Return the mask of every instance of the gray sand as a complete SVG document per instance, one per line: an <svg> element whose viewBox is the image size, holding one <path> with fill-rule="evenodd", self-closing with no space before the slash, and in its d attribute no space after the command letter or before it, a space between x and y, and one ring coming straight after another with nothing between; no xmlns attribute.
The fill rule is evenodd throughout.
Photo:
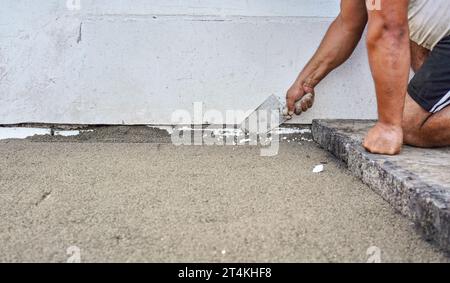
<svg viewBox="0 0 450 283"><path fill-rule="evenodd" d="M246 146L226 147L176 147L170 144L142 143L78 143L63 142L53 143L10 140L0 143L0 261L7 262L25 261L30 262L65 262L69 256L65 253L69 246L80 247L82 262L209 262L367 262L366 250L372 246L380 247L382 262L434 262L449 261L446 257L420 238L409 221L397 213L377 195L355 178L332 157L312 143L283 143L279 155L272 158L260 157L258 148ZM325 163L325 173L313 174L312 169L321 162Z"/></svg>
<svg viewBox="0 0 450 283"><path fill-rule="evenodd" d="M27 138L29 141L36 142L71 142L94 143L98 142L107 143L146 143L150 141L153 143L171 143L171 139L167 132L167 131L145 126L103 126L91 128L94 131L81 131L80 135L76 136L61 136L39 135Z"/></svg>

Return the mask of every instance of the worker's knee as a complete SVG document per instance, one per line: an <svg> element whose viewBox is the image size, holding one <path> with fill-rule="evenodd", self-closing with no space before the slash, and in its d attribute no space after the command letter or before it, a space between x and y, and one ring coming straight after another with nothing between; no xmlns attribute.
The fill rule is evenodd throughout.
<svg viewBox="0 0 450 283"><path fill-rule="evenodd" d="M412 146L418 146L418 147L422 146L422 141L420 137L417 132L405 131L404 132L404 144Z"/></svg>

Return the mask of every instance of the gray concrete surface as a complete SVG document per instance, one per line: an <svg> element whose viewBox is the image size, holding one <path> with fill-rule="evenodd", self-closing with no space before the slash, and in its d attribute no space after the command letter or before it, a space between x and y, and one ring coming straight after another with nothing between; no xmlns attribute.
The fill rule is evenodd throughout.
<svg viewBox="0 0 450 283"><path fill-rule="evenodd" d="M426 238L433 241L443 250L450 251L450 148L432 149L422 149L405 146L400 156L384 156L369 154L362 147L362 142L366 133L374 123L369 121L345 120L313 121L313 136L315 141L341 159L346 162L351 172L378 193L396 209L414 222Z"/></svg>
<svg viewBox="0 0 450 283"><path fill-rule="evenodd" d="M315 144L290 138L282 143L279 155L274 157L260 157L258 147L244 146L210 147L187 146L177 147L165 142L129 143L124 137L118 142L93 142L78 138L55 142L48 138L0 141L0 262L65 262L69 257L66 250L72 246L79 247L82 262L351 262L364 262L368 260L367 250L374 245L380 249L382 262L448 262L449 258L420 237L411 223L365 185L349 173L345 166ZM325 164L325 172L318 174L312 173L312 169L320 163Z"/></svg>

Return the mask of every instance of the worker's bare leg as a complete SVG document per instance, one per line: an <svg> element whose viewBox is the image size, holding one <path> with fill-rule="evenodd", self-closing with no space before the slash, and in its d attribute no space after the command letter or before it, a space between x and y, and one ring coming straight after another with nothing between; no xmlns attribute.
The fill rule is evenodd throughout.
<svg viewBox="0 0 450 283"><path fill-rule="evenodd" d="M450 106L437 113L433 114L426 111L419 105L408 95L406 99L403 127L404 131L404 142L406 144L418 147L439 147L450 146Z"/></svg>
<svg viewBox="0 0 450 283"><path fill-rule="evenodd" d="M448 107L435 114L430 113L425 110L408 95L406 98L403 124L404 136L404 140L405 144L420 147L435 147L450 146L450 107ZM419 70L425 61L430 51L411 42L411 62L413 70L415 71Z"/></svg>

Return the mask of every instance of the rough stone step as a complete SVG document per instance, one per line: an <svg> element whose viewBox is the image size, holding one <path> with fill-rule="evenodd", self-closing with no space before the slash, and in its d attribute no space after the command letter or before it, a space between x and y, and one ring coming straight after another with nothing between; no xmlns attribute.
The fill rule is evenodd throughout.
<svg viewBox="0 0 450 283"><path fill-rule="evenodd" d="M450 148L434 149L422 149L405 146L400 156L383 156L371 154L365 151L362 145L363 138L374 122L357 120L313 120L312 130L313 138L320 146L329 151L347 164L350 171L381 196L400 212L411 219L426 239L432 241L445 251L450 252Z"/></svg>

